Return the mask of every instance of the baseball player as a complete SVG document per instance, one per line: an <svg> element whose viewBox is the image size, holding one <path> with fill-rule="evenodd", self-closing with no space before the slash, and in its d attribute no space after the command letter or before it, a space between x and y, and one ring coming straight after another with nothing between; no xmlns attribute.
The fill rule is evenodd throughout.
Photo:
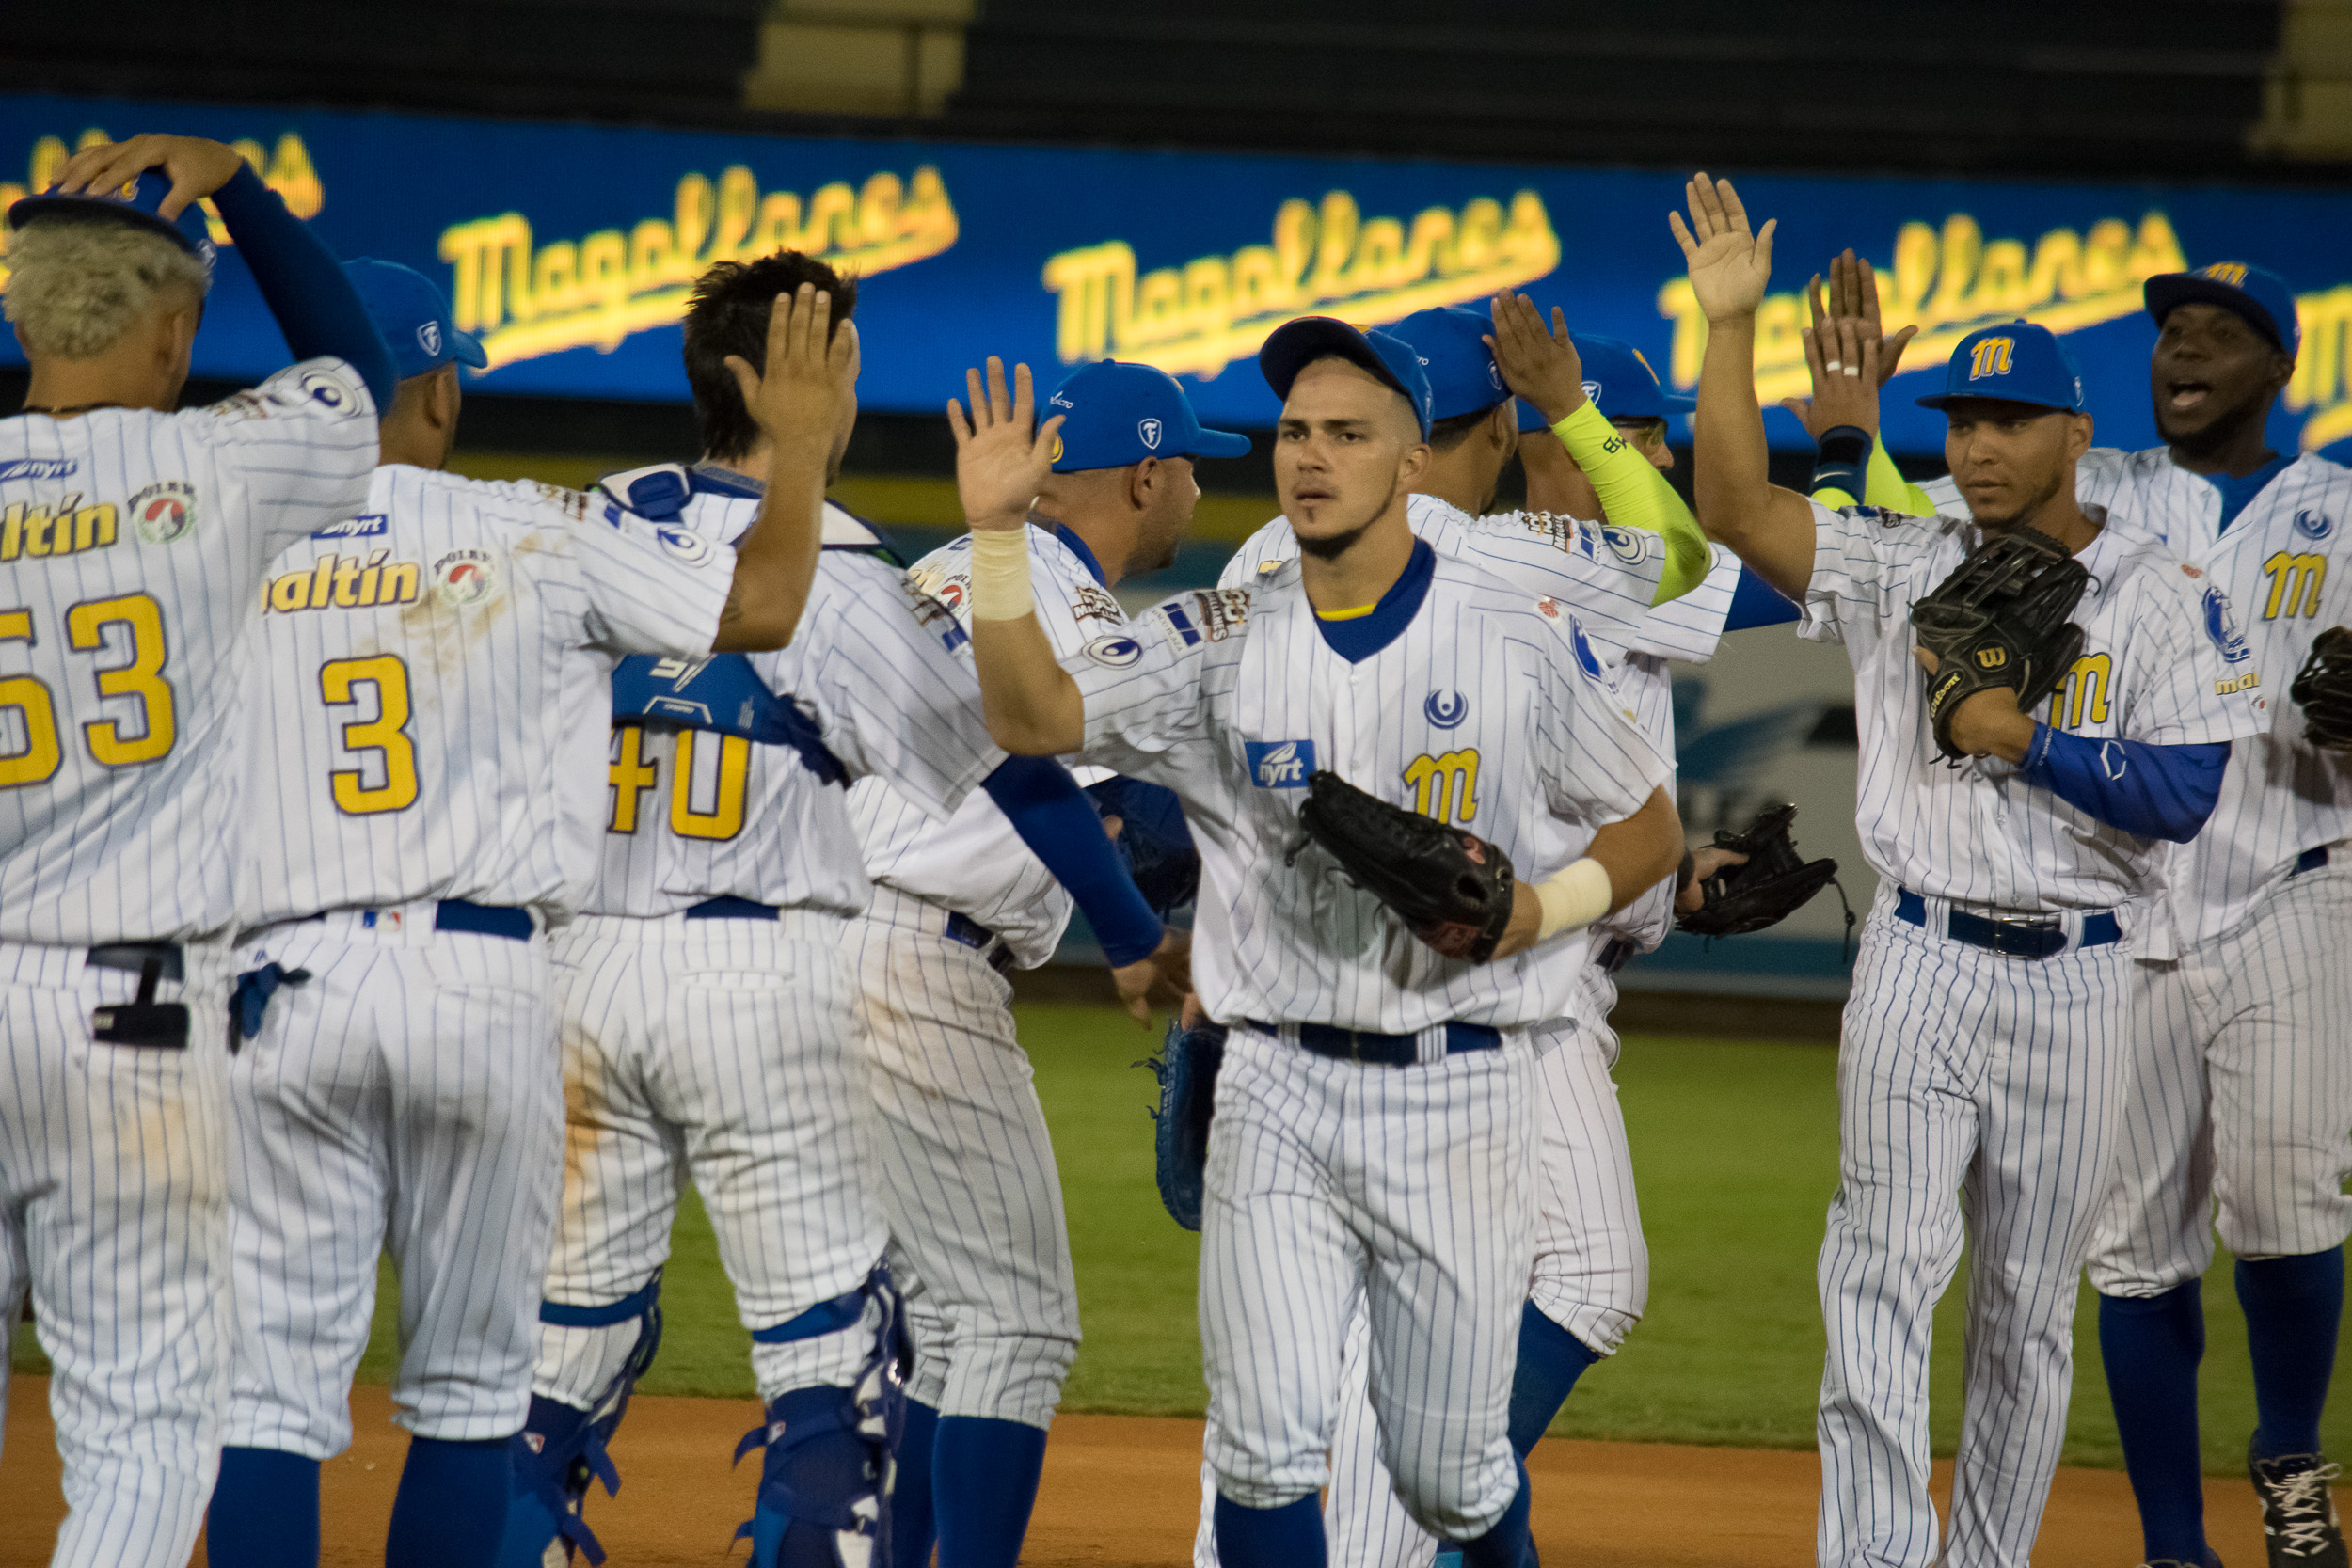
<svg viewBox="0 0 2352 1568"><path fill-rule="evenodd" d="M1015 1030L1004 970L1045 963L1059 942L1073 904L991 801L970 800L946 824L930 821L883 779L861 781L850 797L875 891L856 939L876 1164L917 1354L894 1501L893 1555L902 1568L930 1562L934 1519L941 1568L1015 1561L1036 1492L1048 1428L1080 1338L1060 1186L1046 1125ZM1026 532L1041 623L1060 657L1125 628L1128 619L1111 590L1125 576L1168 565L1199 497L1195 459L1246 455L1248 437L1201 428L1180 384L1153 367L1104 361L1073 372L1047 399L1062 419L1057 452ZM1086 768L1156 906L1185 903L1199 865L1168 792ZM961 538L915 563L909 579L970 624L970 543Z"/></svg>
<svg viewBox="0 0 2352 1568"><path fill-rule="evenodd" d="M1824 1475L1819 1557L1826 1564L2026 1563L2063 1437L2075 1283L2111 1164L2128 1045L2131 944L2160 880L2162 844L2193 838L2215 805L2232 741L2265 728L2227 596L2127 520L2075 504L2074 468L2091 438L2076 375L2054 336L2023 323L1972 332L1955 350L1943 393L1922 401L1947 414L1947 455L1978 521L1829 509L1771 486L1752 378L1754 317L1769 276L1772 225L1754 235L1731 187L1700 175L1689 186L1691 222L1671 221L1711 329L1699 389L1697 491L1699 521L1787 594L1804 596L1804 635L1844 641L1857 673L1860 830L1882 888L1863 938L1841 1049L1841 1185L1831 1205L1820 1276L1829 1342L1820 1421ZM1943 643L1949 668L1908 629L1946 583L2023 558L2086 574L2066 636L2033 642L2032 665L1996 640ZM1963 1224L1971 1241L1965 1409L1947 1538L1941 1544L1927 1484L1927 1324L1959 1259ZM1876 427L1876 343L1824 379L1850 412L1836 423ZM2050 723L2019 710L2019 687L2056 688Z"/></svg>
<svg viewBox="0 0 2352 1568"><path fill-rule="evenodd" d="M229 1568L316 1562L319 1464L349 1445L348 1386L368 1338L379 1250L389 1250L402 1284L398 1418L413 1433L386 1546L391 1568L492 1562L511 1489L508 1441L523 1424L531 1384L533 1313L564 1164L562 1083L544 931L576 909L593 872L600 735L616 656L644 650L681 658L784 645L804 615L833 414L851 394L856 334L811 290L776 315L747 402L774 438L769 501L755 528L732 547L578 492L441 475L454 432L456 361L481 362L435 285L404 267L358 261L352 270L405 374L364 504L273 562L250 635L239 963L229 1085L234 1136L229 1182L237 1343L225 1452L210 1517L209 1560Z"/></svg>
<svg viewBox="0 0 2352 1568"><path fill-rule="evenodd" d="M25 408L1 422L0 749L0 1329L28 1286L53 1375L50 1391L69 1509L52 1560L58 1564L183 1564L192 1551L215 1471L229 1364L222 1019L230 986L237 635L273 553L357 506L376 456L376 411L391 398L392 363L333 259L229 147L193 137L148 135L84 149L63 166L52 189L11 207L7 313L31 366ZM209 194L299 363L211 408L175 413L211 278L212 251L192 204Z"/></svg>
<svg viewBox="0 0 2352 1568"><path fill-rule="evenodd" d="M1797 611L1718 546L1707 578L1692 591L1651 608L1653 536L1537 514L1487 515L1513 429L1531 481L1597 506L1598 495L1568 446L1606 479L1623 515L1695 531L1696 523L1661 476L1674 460L1661 436L1670 402L1636 352L1611 340L1544 332L1536 314L1513 298L1497 303L1490 318L1453 307L1415 313L1393 329L1421 357L1434 391L1432 460L1407 507L1415 533L1530 592L1570 606L1613 666L1617 690L1663 757L1675 755L1668 657L1705 661L1726 628L1793 620ZM1536 1029L1540 1155L1535 1259L1530 1298L1522 1311L1509 1428L1515 1451L1524 1460L1586 1367L1616 1351L1646 1303L1647 1267L1621 1112L1610 1074L1620 1045L1609 1023L1619 969L1664 939L1676 889L1663 883L1595 926L1567 1014ZM1377 1433L1364 1394L1368 1343L1359 1313L1349 1331L1327 1517L1342 1561L1414 1568L1450 1557L1403 1512L1378 1454ZM1287 521L1278 517L1242 546L1220 586L1238 586L1297 553ZM1202 1523L1196 1539L1196 1562L1214 1564L1214 1476L1204 1465ZM1737 856L1707 847L1694 852L1686 887ZM1529 532L1564 541L1558 547L1526 548Z"/></svg>
<svg viewBox="0 0 2352 1568"><path fill-rule="evenodd" d="M1669 873L1681 849L1660 756L1624 716L1588 639L1565 606L1527 595L1412 537L1405 495L1425 470L1432 395L1418 356L1396 338L1310 317L1270 336L1259 363L1285 404L1276 437L1277 483L1302 555L1252 585L1178 597L1058 665L1035 618L1019 524L1043 475L1057 420L1032 437L1025 372L1009 398L999 365L971 375L973 417L953 409L974 555L974 641L993 733L1019 752L1065 752L1176 789L1203 855L1197 990L1209 1016L1230 1027L1208 1153L1200 1292L1219 1557L1238 1568L1326 1560L1316 1492L1324 1478L1344 1323L1360 1295L1371 1324L1370 1392L1406 1511L1477 1563L1518 1564L1527 1549L1524 1476L1510 1450L1505 1410L1532 1234L1525 1172L1534 1154L1527 1026L1562 1012L1571 977L1559 941ZM1407 934L1321 844L1299 844L1301 798L1346 790L1340 779L1474 832L1524 870L1490 963L1447 958Z"/></svg>
<svg viewBox="0 0 2352 1568"><path fill-rule="evenodd" d="M1638 348L1620 340L1585 332L1573 337L1589 396L1610 424L1638 454L1661 471L1671 471L1676 462L1669 441L1671 417L1688 411L1695 402L1690 395L1666 390ZM1523 441L1520 451L1529 510L1597 519L1606 515L1605 505L1565 442ZM1549 430L1541 409L1524 397L1518 401L1518 427L1523 437Z"/></svg>
<svg viewBox="0 0 2352 1568"><path fill-rule="evenodd" d="M704 1195L745 1328L767 1421L744 1445L766 1449L751 1534L758 1568L857 1562L888 1540L889 1440L898 1429L898 1316L869 1155L859 1135L850 1057L856 997L847 925L870 896L845 797L850 781L888 777L910 808L943 818L976 789L1084 897L1128 984L1151 975L1165 932L1125 879L1092 807L1057 763L1005 756L989 741L953 619L905 581L869 530L832 510L806 626L784 653L680 667L631 658L613 681L611 796L599 872L581 916L555 939L569 1123L561 1217L546 1278L531 1416L516 1447L516 1499L499 1560L527 1568L558 1538L602 1560L580 1511L591 1475L619 1484L605 1448L659 1339L659 1288L678 1193L690 1175ZM771 302L815 286L846 320L856 293L819 261L787 251L746 264L722 263L699 279L684 325L686 367L706 444L703 461L611 476L602 488L701 540L733 540L762 507L760 476L773 463L771 428L722 367L763 338ZM846 396L815 425L831 478L856 414Z"/></svg>
<svg viewBox="0 0 2352 1568"><path fill-rule="evenodd" d="M2321 630L2352 621L2342 552L2352 515L2352 473L2313 454L2280 455L2265 445L2265 420L2292 372L2300 339L2295 296L2283 280L2257 266L2227 261L2146 281L2146 304L2159 329L2150 366L2154 417L2165 445L2134 453L2093 448L2077 468L2077 499L2128 515L2162 539L2238 608L2245 632L2241 679L2258 671L2271 700L2267 734L2233 751L2216 811L2202 834L2168 851L2165 898L2136 946L2130 1083L2114 1196L2100 1220L2089 1272L2100 1297L2100 1342L2151 1562L2205 1563L2196 1379L2204 1333L2200 1280L2214 1258L2212 1213L2233 1253L2254 1371L2258 1418L2248 1456L2274 1566L2343 1568L2346 1552L2328 1486L2336 1472L2318 1444L2341 1316L2352 1112L2352 983L2339 956L2352 949L2352 764L2304 740L2304 715L2283 691ZM1947 480L1925 487L1931 503L1962 515L1967 499Z"/></svg>

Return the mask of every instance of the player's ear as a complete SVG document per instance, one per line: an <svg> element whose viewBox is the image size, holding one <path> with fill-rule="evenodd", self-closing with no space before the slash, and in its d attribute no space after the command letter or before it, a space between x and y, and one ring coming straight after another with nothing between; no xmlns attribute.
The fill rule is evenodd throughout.
<svg viewBox="0 0 2352 1568"><path fill-rule="evenodd" d="M1127 499L1132 510L1144 513L1150 509L1153 493L1161 477L1158 472L1159 459L1146 456L1128 469Z"/></svg>
<svg viewBox="0 0 2352 1568"><path fill-rule="evenodd" d="M460 397L457 366L453 361L440 367L435 374L427 403L428 418L435 429L453 432L459 416Z"/></svg>
<svg viewBox="0 0 2352 1568"><path fill-rule="evenodd" d="M1425 474L1432 458L1432 448L1423 440L1406 447L1399 460L1398 476L1400 482L1409 487Z"/></svg>
<svg viewBox="0 0 2352 1568"><path fill-rule="evenodd" d="M2094 424L2093 417L2086 410L2070 415L2066 450L2069 460L2079 460L2090 449L2093 443Z"/></svg>
<svg viewBox="0 0 2352 1568"><path fill-rule="evenodd" d="M1487 421L1487 435L1491 445L1506 460L1516 452L1520 438L1515 403L1507 399L1490 411Z"/></svg>

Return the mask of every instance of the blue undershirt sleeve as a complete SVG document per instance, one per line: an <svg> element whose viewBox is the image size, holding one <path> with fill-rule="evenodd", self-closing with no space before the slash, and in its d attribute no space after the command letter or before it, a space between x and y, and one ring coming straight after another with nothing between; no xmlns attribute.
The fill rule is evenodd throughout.
<svg viewBox="0 0 2352 1568"><path fill-rule="evenodd" d="M2033 741L2020 773L2029 783L2049 790L2100 820L2136 835L2179 843L2190 840L2201 830L2217 804L2231 749L2229 742L2167 745L2075 736L2037 721Z"/></svg>
<svg viewBox="0 0 2352 1568"><path fill-rule="evenodd" d="M1750 569L1742 567L1738 578L1733 600L1727 611L1724 628L1725 632L1797 622L1802 613L1798 606L1779 593Z"/></svg>
<svg viewBox="0 0 2352 1568"><path fill-rule="evenodd" d="M336 257L246 165L212 198L296 361L323 356L338 357L352 365L368 388L380 416L390 409L398 380L393 359Z"/></svg>
<svg viewBox="0 0 2352 1568"><path fill-rule="evenodd" d="M1164 932L1161 922L1145 902L1093 805L1063 767L1048 757L1009 757L983 781L983 787L1025 842L1073 897L1091 926L1112 967L1120 967L1149 958L1159 946Z"/></svg>

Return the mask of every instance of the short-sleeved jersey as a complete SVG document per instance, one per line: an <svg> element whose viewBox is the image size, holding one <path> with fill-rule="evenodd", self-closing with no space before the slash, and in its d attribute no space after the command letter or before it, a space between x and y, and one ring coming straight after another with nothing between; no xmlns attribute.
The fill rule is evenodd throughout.
<svg viewBox="0 0 2352 1568"><path fill-rule="evenodd" d="M1050 958L1070 919L1073 901L993 802L984 797L970 800L945 824L918 813L887 781L862 782L851 793L851 809L872 879L964 915L1005 940L1021 967L1033 967ZM1058 657L1068 658L1092 641L1125 627L1126 613L1065 532L1033 525L1027 530L1034 599L1039 621ZM907 575L914 587L947 608L966 633L970 624L970 540L967 534L919 560ZM1104 769L1075 769L1081 784L1109 776Z"/></svg>
<svg viewBox="0 0 2352 1568"><path fill-rule="evenodd" d="M309 360L210 407L171 414L104 408L66 420L28 414L0 420L0 940L75 945L192 939L232 925L239 636L270 558L290 541L353 513L365 498L377 450L376 413L358 372L339 359Z"/></svg>
<svg viewBox="0 0 2352 1568"><path fill-rule="evenodd" d="M828 503L817 576L799 629L786 649L745 656L759 680L812 721L822 743L820 756L714 730L615 722L601 863L588 912L643 917L668 915L723 895L777 907L810 907L848 916L864 911L871 895L849 807L853 792L894 780L908 811L927 821L946 816L1005 757L988 737L972 670L951 648L964 639L941 606L910 590L900 570L879 555L881 542L862 522ZM698 467L677 520L707 537L733 543L757 515L758 485ZM842 775L830 781L817 769L830 760Z"/></svg>
<svg viewBox="0 0 2352 1568"><path fill-rule="evenodd" d="M675 526L655 524L595 496L531 483L491 483L403 466L376 469L362 511L320 529L273 562L249 634L251 680L244 728L248 759L238 911L248 928L336 909L378 907L432 898L536 908L551 922L567 918L586 892L595 865L612 669L626 652L706 657L732 584L733 551Z"/></svg>
<svg viewBox="0 0 2352 1568"><path fill-rule="evenodd" d="M2299 855L2352 836L2352 762L2303 742L2304 716L2286 690L2319 631L2352 623L2352 470L2307 452L2287 463L2223 528L2221 491L2210 481L2177 466L2167 447L2132 452L2094 448L2078 464L2077 498L2127 515L2187 562L2203 569L2234 607L2249 656L2244 663L2258 673L2268 693L2268 730L2234 746L2219 800L2203 832L2187 845L2168 847L2163 919L2152 921L2137 951L2160 959L2227 935L2245 924L2265 893L2292 873ZM1957 514L1965 508L1947 478L1925 488Z"/></svg>
<svg viewBox="0 0 2352 1568"><path fill-rule="evenodd" d="M1565 866L1598 827L1631 816L1670 774L1669 764L1628 717L1575 613L1555 599L1538 600L1469 562L1438 553L1422 603L1384 648L1352 664L1326 642L1293 562L1259 578L1253 588L1208 590L1171 599L1063 661L1086 698L1086 760L1176 791L1203 862L1194 947L1194 985L1218 1022L1313 1022L1390 1033L1416 1033L1455 1021L1518 1028L1564 1014L1578 965L1563 961L1581 931L1486 966L1447 959L1412 937L1375 897L1351 884L1327 851L1302 844L1296 816L1312 773L1327 769L1382 799L1454 823L1501 847L1523 879L1538 881Z"/></svg>
<svg viewBox="0 0 2352 1568"><path fill-rule="evenodd" d="M2157 893L2163 845L2104 823L2048 790L2026 783L2015 767L1994 757L1947 765L1932 739L1909 610L1946 578L1981 537L1976 527L1957 518L1919 518L1861 506L1836 511L1813 505L1819 541L1800 634L1844 643L1855 671L1859 760L1857 821L1865 851L1877 873L1914 891L1968 904L2028 912L2110 908ZM2169 745L2225 742L2261 731L2268 721L2231 603L2210 579L2127 521L2090 510L2102 531L2078 556L2091 579L2072 619L2085 633L2085 648L2042 716L2074 735Z"/></svg>

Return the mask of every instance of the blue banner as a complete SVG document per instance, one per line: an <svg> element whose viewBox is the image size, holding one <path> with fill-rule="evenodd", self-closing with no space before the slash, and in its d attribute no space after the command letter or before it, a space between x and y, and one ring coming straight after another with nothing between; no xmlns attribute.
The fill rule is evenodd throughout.
<svg viewBox="0 0 2352 1568"><path fill-rule="evenodd" d="M1371 325L1513 286L1565 309L1573 326L1631 341L1673 386L1694 384L1705 334L1664 218L1682 195L1679 174L749 135L15 95L0 102L2 199L35 187L86 137L161 127L234 141L341 255L395 259L443 281L459 325L483 336L494 363L471 382L485 392L683 401L676 323L692 279L712 261L790 245L859 274L866 406L928 414L961 391L961 371L992 353L1027 361L1045 382L1103 355L1158 364L1186 378L1204 420L1253 428L1271 425L1277 406L1250 360L1268 330L1295 314L1327 313ZM1756 176L1740 180L1751 214L1779 218L1776 291L1761 317L1757 389L1768 404L1805 389L1798 331L1805 278L1848 245L1879 267L1889 326L1922 325L1888 398L1887 438L1899 451L1939 450L1942 420L1911 404L1971 326L2023 315L2063 333L2085 371L2103 444L2152 445L2143 277L2229 258L2275 269L2300 293L2306 346L2272 437L2280 448L2319 447L2352 436L2344 337L2352 322L2352 195L2179 186ZM283 362L283 346L230 249L197 350L199 375L252 378ZM1773 413L1775 441L1804 444L1794 420Z"/></svg>

